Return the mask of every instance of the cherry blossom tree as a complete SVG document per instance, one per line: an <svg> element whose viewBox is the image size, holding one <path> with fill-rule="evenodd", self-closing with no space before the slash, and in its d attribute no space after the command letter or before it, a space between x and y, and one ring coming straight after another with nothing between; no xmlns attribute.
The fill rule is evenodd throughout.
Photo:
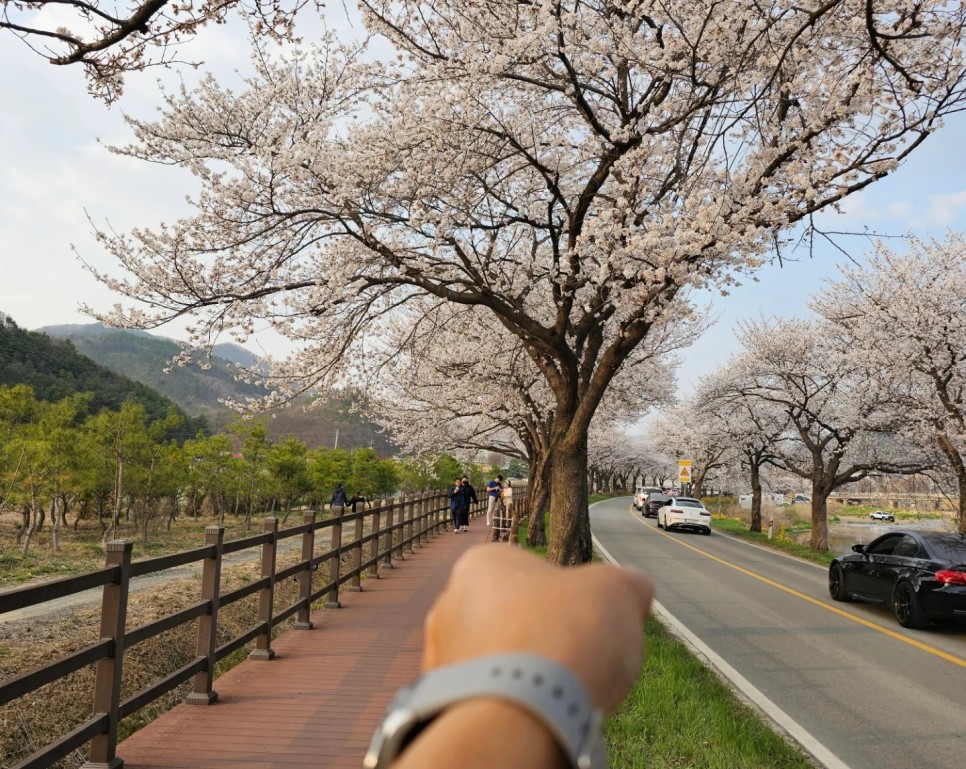
<svg viewBox="0 0 966 769"><path fill-rule="evenodd" d="M908 238L909 251L901 254L880 243L864 265L842 270L842 279L832 283L811 302L815 310L841 330L851 354L888 373L903 402L903 435L929 449L938 448L954 474L958 488L958 531L966 534L966 348L966 235L951 232L944 241Z"/></svg>
<svg viewBox="0 0 966 769"><path fill-rule="evenodd" d="M872 472L906 474L924 471L930 463L896 436L903 420L903 410L893 391L891 374L875 366L867 367L846 348L828 325L806 320L747 323L740 336L747 352L731 362L735 391L743 397L754 399L786 413L791 430L775 444L779 451L771 463L811 482L811 549L826 550L828 546L827 500L834 490L867 477Z"/></svg>
<svg viewBox="0 0 966 769"><path fill-rule="evenodd" d="M893 171L963 100L962 32L966 8L941 1L832 0L822 5L781 6L741 0L724 4L541 0L531 2L362 0L364 24L395 47L396 58L381 60L376 47L324 45L274 58L259 51L246 87L227 89L208 77L195 91L170 94L159 122L133 122L137 142L121 151L152 162L184 164L202 180L196 216L157 229L101 235L104 246L130 274L127 279L100 277L134 304L106 314L115 325L152 327L189 314L195 344L231 331L243 338L264 321L304 346L274 373L299 388L327 379L344 355L396 308L420 295L488 309L522 344L553 396L551 492L554 520L547 556L563 564L591 558L586 478L588 428L614 377L686 288L725 285L760 265L785 230Z"/></svg>
<svg viewBox="0 0 966 769"><path fill-rule="evenodd" d="M599 490L621 488L627 488L630 480L637 476L644 450L640 435L636 439L613 425L608 424L603 428L598 428L595 421L591 428L588 445L588 465L590 476L591 487Z"/></svg>
<svg viewBox="0 0 966 769"><path fill-rule="evenodd" d="M308 4L308 0L131 0L119 3L102 0L0 0L0 28L18 37L32 49L55 65L79 64L85 69L91 93L109 103L121 95L125 74L152 66L174 64L181 46L192 39L208 24L223 24L233 10L248 19L253 34L281 40L291 38L295 14Z"/></svg>
<svg viewBox="0 0 966 769"><path fill-rule="evenodd" d="M693 396L665 410L648 428L648 444L667 456L691 460L691 495L700 497L705 482L713 477L716 471L728 465L735 457L735 445L715 413L700 408L697 397Z"/></svg>
<svg viewBox="0 0 966 769"><path fill-rule="evenodd" d="M744 388L747 383L739 380L736 375L741 369L727 364L702 381L694 396L694 407L704 415L704 422L709 423L718 440L733 447L744 475L748 479L752 493L750 531L761 532L762 510L763 470L779 458L778 448L780 441L788 434L789 416L779 404L744 395Z"/></svg>
<svg viewBox="0 0 966 769"><path fill-rule="evenodd" d="M491 314L476 306L465 307L426 299L415 301L389 321L381 343L365 357L361 372L369 385L377 417L399 446L413 453L437 451L442 447L473 452L493 451L528 462L528 507L533 513L527 535L530 545L546 545L542 519L549 501L550 431L554 413L554 400L546 382L517 337L507 332ZM595 417L596 435L620 434L623 425L670 398L675 361L672 353L692 341L701 323L683 320L655 330L622 368Z"/></svg>

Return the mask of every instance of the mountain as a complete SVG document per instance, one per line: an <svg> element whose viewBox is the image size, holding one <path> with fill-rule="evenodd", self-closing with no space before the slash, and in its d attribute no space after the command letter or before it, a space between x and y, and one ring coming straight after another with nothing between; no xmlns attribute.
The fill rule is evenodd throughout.
<svg viewBox="0 0 966 769"><path fill-rule="evenodd" d="M92 415L105 408L116 410L128 399L142 404L152 421L163 418L171 408L176 408L186 422L178 434L191 435L208 428L204 418L192 418L172 401L145 385L97 363L89 357L79 352L71 341L54 339L48 335L19 328L11 318L0 313L0 385L11 386L21 384L29 385L38 399L46 401L57 401L78 392L89 392L93 395L88 410Z"/></svg>
<svg viewBox="0 0 966 769"><path fill-rule="evenodd" d="M111 370L123 373L133 379L156 390L179 405L190 413L213 417L226 410L219 399L241 399L264 396L264 389L236 381L237 365L226 358L213 356L208 367L196 362L187 367L171 366L171 361L182 349L176 341L142 332L112 329L96 324L53 326L41 328L39 332L69 340L78 351ZM219 345L229 354L246 365L253 365L257 358L236 345Z"/></svg>
<svg viewBox="0 0 966 769"><path fill-rule="evenodd" d="M106 328L100 324L51 326L40 328L40 332L68 340L80 352L113 371L121 372L166 396L190 413L204 415L213 429L221 429L237 416L221 403L221 399L241 401L266 395L266 390L235 380L239 367L256 368L259 358L236 344L215 345L207 369L198 362L186 367L174 366L165 374L171 360L181 349L177 342L140 331L125 331ZM274 412L267 424L270 437L276 438L294 435L311 447L374 448L380 456L394 454L396 449L375 424L356 411L352 393L345 393L309 411L301 403Z"/></svg>

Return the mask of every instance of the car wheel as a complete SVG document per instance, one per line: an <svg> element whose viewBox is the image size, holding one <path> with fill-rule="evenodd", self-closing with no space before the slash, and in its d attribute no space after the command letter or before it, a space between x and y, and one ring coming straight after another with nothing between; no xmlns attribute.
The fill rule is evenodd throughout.
<svg viewBox="0 0 966 769"><path fill-rule="evenodd" d="M907 582L901 582L896 586L893 597L893 607L898 623L903 627L914 629L924 628L927 623L922 613L919 601L911 584Z"/></svg>
<svg viewBox="0 0 966 769"><path fill-rule="evenodd" d="M842 602L848 602L852 600L845 588L845 579L844 572L840 564L837 563L832 565L829 572L828 581L829 593L834 600Z"/></svg>
<svg viewBox="0 0 966 769"><path fill-rule="evenodd" d="M702 533L705 535L710 536L711 534L711 529L709 528L705 528Z"/></svg>

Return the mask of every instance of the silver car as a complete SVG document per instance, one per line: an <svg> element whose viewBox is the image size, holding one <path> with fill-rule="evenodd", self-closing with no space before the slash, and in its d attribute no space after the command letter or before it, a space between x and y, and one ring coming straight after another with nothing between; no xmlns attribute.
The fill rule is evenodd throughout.
<svg viewBox="0 0 966 769"><path fill-rule="evenodd" d="M657 512L657 526L669 531L675 529L698 531L706 535L711 535L711 515L699 499L684 497L671 497Z"/></svg>

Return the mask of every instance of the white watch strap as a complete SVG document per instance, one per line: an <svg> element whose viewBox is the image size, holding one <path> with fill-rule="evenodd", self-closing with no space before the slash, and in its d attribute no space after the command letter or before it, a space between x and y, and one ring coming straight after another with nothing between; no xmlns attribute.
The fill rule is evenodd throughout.
<svg viewBox="0 0 966 769"><path fill-rule="evenodd" d="M508 700L529 711L542 721L556 738L573 767L580 769L606 769L607 759L601 731L601 715L594 706L584 685L564 666L538 655L525 653L510 653L480 658L431 670L397 694L379 730L374 736L364 763L366 769L383 769L402 750L408 736L414 729L430 720L449 705L472 698L495 697Z"/></svg>

